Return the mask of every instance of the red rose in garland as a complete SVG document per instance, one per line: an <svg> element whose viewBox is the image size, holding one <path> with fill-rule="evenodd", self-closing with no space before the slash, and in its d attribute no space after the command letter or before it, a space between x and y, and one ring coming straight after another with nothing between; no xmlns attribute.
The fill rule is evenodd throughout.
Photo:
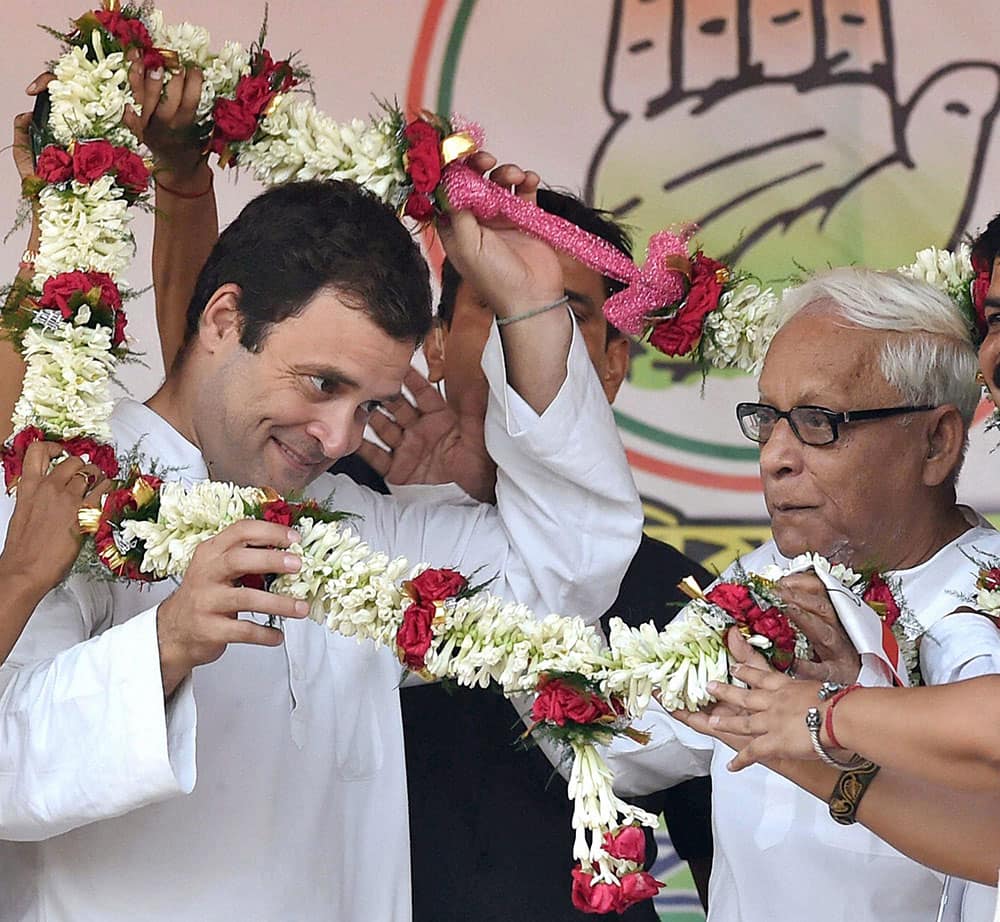
<svg viewBox="0 0 1000 922"><path fill-rule="evenodd" d="M139 569L140 561L131 556L123 556L116 545L114 538L115 529L132 513L140 510L140 501L136 497L141 496L143 505L148 504L156 495L162 483L162 479L151 475L143 475L130 487L123 487L108 494L104 501L94 533L94 542L98 555L107 567L119 576L138 581L149 581L153 578Z"/></svg>
<svg viewBox="0 0 1000 922"><path fill-rule="evenodd" d="M115 38L123 48L138 47L145 50L152 47L152 40L144 24L139 19L124 16L120 11L95 10L94 15L103 28Z"/></svg>
<svg viewBox="0 0 1000 922"><path fill-rule="evenodd" d="M743 623L747 622L752 612L760 610L747 587L742 585L730 583L720 583L705 594L705 598L717 605L725 611L738 622Z"/></svg>
<svg viewBox="0 0 1000 922"><path fill-rule="evenodd" d="M468 581L460 572L445 568L428 568L413 579L404 583L404 589L417 601L440 601L460 594L468 586Z"/></svg>
<svg viewBox="0 0 1000 922"><path fill-rule="evenodd" d="M253 73L267 78L269 86L276 92L286 92L300 82L295 77L289 60L274 62L271 54L268 49L263 49L253 67ZM276 83L276 74L279 79Z"/></svg>
<svg viewBox="0 0 1000 922"><path fill-rule="evenodd" d="M246 112L252 115L256 119L262 114L276 93L271 89L269 76L264 75L253 77L248 77L241 80L236 88L236 102L240 104Z"/></svg>
<svg viewBox="0 0 1000 922"><path fill-rule="evenodd" d="M16 433L10 445L0 450L4 472L6 489L9 493L21 476L23 471L24 455L30 445L37 441L44 441L46 437L45 432L36 426L27 427Z"/></svg>
<svg viewBox="0 0 1000 922"><path fill-rule="evenodd" d="M111 445L100 443L88 437L80 436L66 441L62 443L66 452L71 455L84 458L90 463L99 468L105 477L112 479L117 478L119 473L119 464L114 449Z"/></svg>
<svg viewBox="0 0 1000 922"><path fill-rule="evenodd" d="M622 877L620 883L620 891L618 903L616 908L619 913L623 913L633 905L656 896L660 888L664 886L657 881L649 873L640 870Z"/></svg>
<svg viewBox="0 0 1000 922"><path fill-rule="evenodd" d="M537 722L549 721L563 727L569 722L580 724L588 724L613 713L608 703L596 695L584 689L580 689L560 678L542 679L539 684L536 698L532 707L532 719Z"/></svg>
<svg viewBox="0 0 1000 922"><path fill-rule="evenodd" d="M126 338L127 317L124 311L119 310L114 313L114 328L112 336L112 347L116 348L124 343Z"/></svg>
<svg viewBox="0 0 1000 922"><path fill-rule="evenodd" d="M430 648L433 637L432 630L432 623L437 609L432 602L414 602L405 611L402 625L397 633L396 641L404 664L410 670L419 671L424 668L426 654Z"/></svg>
<svg viewBox="0 0 1000 922"><path fill-rule="evenodd" d="M39 303L42 308L58 310L66 320L72 320L81 306L87 302L91 307L105 310L107 316L100 318L100 322L113 327L112 346L117 347L125 340L126 316L123 310L120 292L113 279L108 274L94 271L72 271L50 277L45 281ZM92 300L93 291L97 292L97 305Z"/></svg>
<svg viewBox="0 0 1000 922"><path fill-rule="evenodd" d="M692 259L692 272L689 291L682 306L673 317L657 324L651 333L650 345L667 355L685 355L695 347L701 338L705 317L718 307L723 288L722 278L728 270L725 265L698 252Z"/></svg>
<svg viewBox="0 0 1000 922"><path fill-rule="evenodd" d="M150 176L150 172L142 158L125 147L117 147L115 151L114 166L116 174L116 181L129 192L136 194L142 194L147 190Z"/></svg>
<svg viewBox="0 0 1000 922"><path fill-rule="evenodd" d="M979 588L986 589L992 591L1000 589L1000 567L993 567L980 570L979 577L977 584Z"/></svg>
<svg viewBox="0 0 1000 922"><path fill-rule="evenodd" d="M432 193L440 182L443 165L440 148L440 138L437 130L426 121L418 119L405 126L404 136L408 143L405 159L406 169L413 183L414 191L422 193Z"/></svg>
<svg viewBox="0 0 1000 922"><path fill-rule="evenodd" d="M73 160L67 151L55 145L49 145L40 152L35 169L36 174L47 183L61 183L69 180L73 174Z"/></svg>
<svg viewBox="0 0 1000 922"><path fill-rule="evenodd" d="M100 300L103 305L112 310L119 310L123 307L120 292L112 277L106 273L92 271L85 273L92 288L100 288Z"/></svg>
<svg viewBox="0 0 1000 922"><path fill-rule="evenodd" d="M221 153L223 148L229 143L247 140L253 136L257 129L258 120L256 116L237 101L225 99L218 99L215 103L213 114L215 128L212 141L212 150L217 153Z"/></svg>
<svg viewBox="0 0 1000 922"><path fill-rule="evenodd" d="M612 857L622 860L631 861L640 866L645 862L646 844L646 837L642 828L635 826L626 826L614 833L605 833L603 841L603 847L606 853Z"/></svg>
<svg viewBox="0 0 1000 922"><path fill-rule="evenodd" d="M435 210L435 205L433 200L426 194L414 192L409 195L404 206L404 214L409 217L421 222L430 220L434 216Z"/></svg>
<svg viewBox="0 0 1000 922"><path fill-rule="evenodd" d="M877 611L887 627L892 627L900 616L901 612L898 604L894 597L890 588L882 576L876 573L871 578L868 586L863 595L863 600Z"/></svg>
<svg viewBox="0 0 1000 922"><path fill-rule="evenodd" d="M113 145L103 140L79 143L75 146L73 154L73 164L74 178L81 183L90 183L109 172L115 163L115 149Z"/></svg>
<svg viewBox="0 0 1000 922"><path fill-rule="evenodd" d="M295 506L283 500L276 500L263 504L262 511L263 520L290 527L293 522L293 517L296 510Z"/></svg>
<svg viewBox="0 0 1000 922"><path fill-rule="evenodd" d="M41 307L54 310L59 310L63 317L68 320L73 317L82 299L73 296L85 296L94 286L89 273L81 271L72 271L49 277L44 283L39 303Z"/></svg>
<svg viewBox="0 0 1000 922"><path fill-rule="evenodd" d="M603 883L594 884L592 874L583 870L579 864L572 871L572 887L571 896L574 907L582 912L590 914L601 914L616 911L619 904L619 888L611 884Z"/></svg>

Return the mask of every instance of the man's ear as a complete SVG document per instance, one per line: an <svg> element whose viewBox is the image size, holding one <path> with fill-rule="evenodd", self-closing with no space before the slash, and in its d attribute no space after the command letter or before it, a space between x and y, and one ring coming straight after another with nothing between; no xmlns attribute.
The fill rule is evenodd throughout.
<svg viewBox="0 0 1000 922"><path fill-rule="evenodd" d="M446 325L439 319L435 319L434 325L423 346L424 352L428 367L428 380L433 384L445 379L445 358L446 340L448 335Z"/></svg>
<svg viewBox="0 0 1000 922"><path fill-rule="evenodd" d="M628 372L630 364L630 342L626 336L620 336L610 339L607 343L605 353L605 365L601 382L609 403L613 403L622 384Z"/></svg>
<svg viewBox="0 0 1000 922"><path fill-rule="evenodd" d="M936 487L947 481L953 476L961 461L967 437L967 430L961 415L954 405L944 405L929 412L930 419L927 431L927 448L923 468L923 481L926 486Z"/></svg>
<svg viewBox="0 0 1000 922"><path fill-rule="evenodd" d="M208 352L213 353L222 345L234 338L238 341L242 331L243 320L239 308L242 291L237 284L227 283L215 291L209 300L200 318L197 336L199 342Z"/></svg>

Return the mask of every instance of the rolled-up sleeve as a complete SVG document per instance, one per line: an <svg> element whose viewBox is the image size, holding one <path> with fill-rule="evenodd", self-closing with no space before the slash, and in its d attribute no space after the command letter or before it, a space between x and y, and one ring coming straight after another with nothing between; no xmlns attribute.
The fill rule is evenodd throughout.
<svg viewBox="0 0 1000 922"><path fill-rule="evenodd" d="M0 677L0 838L29 841L45 839L96 820L109 818L193 789L195 781L196 712L190 677L182 684L165 706L160 672L155 607L89 637L94 624L101 621L100 607L111 602L105 586L69 588L63 585L49 594L34 614Z"/></svg>

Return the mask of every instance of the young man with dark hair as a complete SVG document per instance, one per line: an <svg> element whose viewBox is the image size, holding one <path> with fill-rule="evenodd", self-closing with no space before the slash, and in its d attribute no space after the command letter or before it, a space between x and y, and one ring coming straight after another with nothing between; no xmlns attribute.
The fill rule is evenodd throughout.
<svg viewBox="0 0 1000 922"><path fill-rule="evenodd" d="M298 536L274 522L239 522L199 546L183 580L139 587L74 576L44 598L0 674L0 839L0 918L26 920L316 920L409 922L410 906L406 790L398 687L402 670L392 651L329 633L304 619L303 603L241 586L245 574L296 572L301 561L287 550ZM222 235L195 288L182 358L147 405L122 400L111 417L114 439L121 452L134 448L181 480L223 479L301 492L352 513L361 539L391 555L497 576L490 589L542 613L571 611L595 620L608 605L639 540L641 513L619 438L575 326L564 310L536 311L562 296L558 259L548 247L509 229L483 226L468 212L453 213L441 236L451 257L508 323L492 330L483 358L490 394L486 425L501 487L498 505L402 505L324 471L334 459L357 448L371 411L399 396L414 349L430 323L428 273L413 240L388 208L350 184L331 182L279 187L254 200ZM539 178L510 165L493 171L497 181L531 198ZM267 626L268 616L285 617L283 631ZM480 154L473 165L489 170L493 158ZM447 449L436 457L443 469L452 466Z"/></svg>

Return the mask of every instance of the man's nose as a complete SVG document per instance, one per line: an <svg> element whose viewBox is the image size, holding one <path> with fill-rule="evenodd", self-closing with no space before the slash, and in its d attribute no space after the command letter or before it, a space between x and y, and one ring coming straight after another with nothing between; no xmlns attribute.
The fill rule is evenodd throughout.
<svg viewBox="0 0 1000 922"><path fill-rule="evenodd" d="M792 429L789 420L782 418L777 420L767 440L761 444L759 465L762 477L779 477L797 473L802 470L803 445Z"/></svg>
<svg viewBox="0 0 1000 922"><path fill-rule="evenodd" d="M325 456L333 461L352 453L360 444L363 436L364 424L349 405L328 408L306 426L306 433L318 441Z"/></svg>

